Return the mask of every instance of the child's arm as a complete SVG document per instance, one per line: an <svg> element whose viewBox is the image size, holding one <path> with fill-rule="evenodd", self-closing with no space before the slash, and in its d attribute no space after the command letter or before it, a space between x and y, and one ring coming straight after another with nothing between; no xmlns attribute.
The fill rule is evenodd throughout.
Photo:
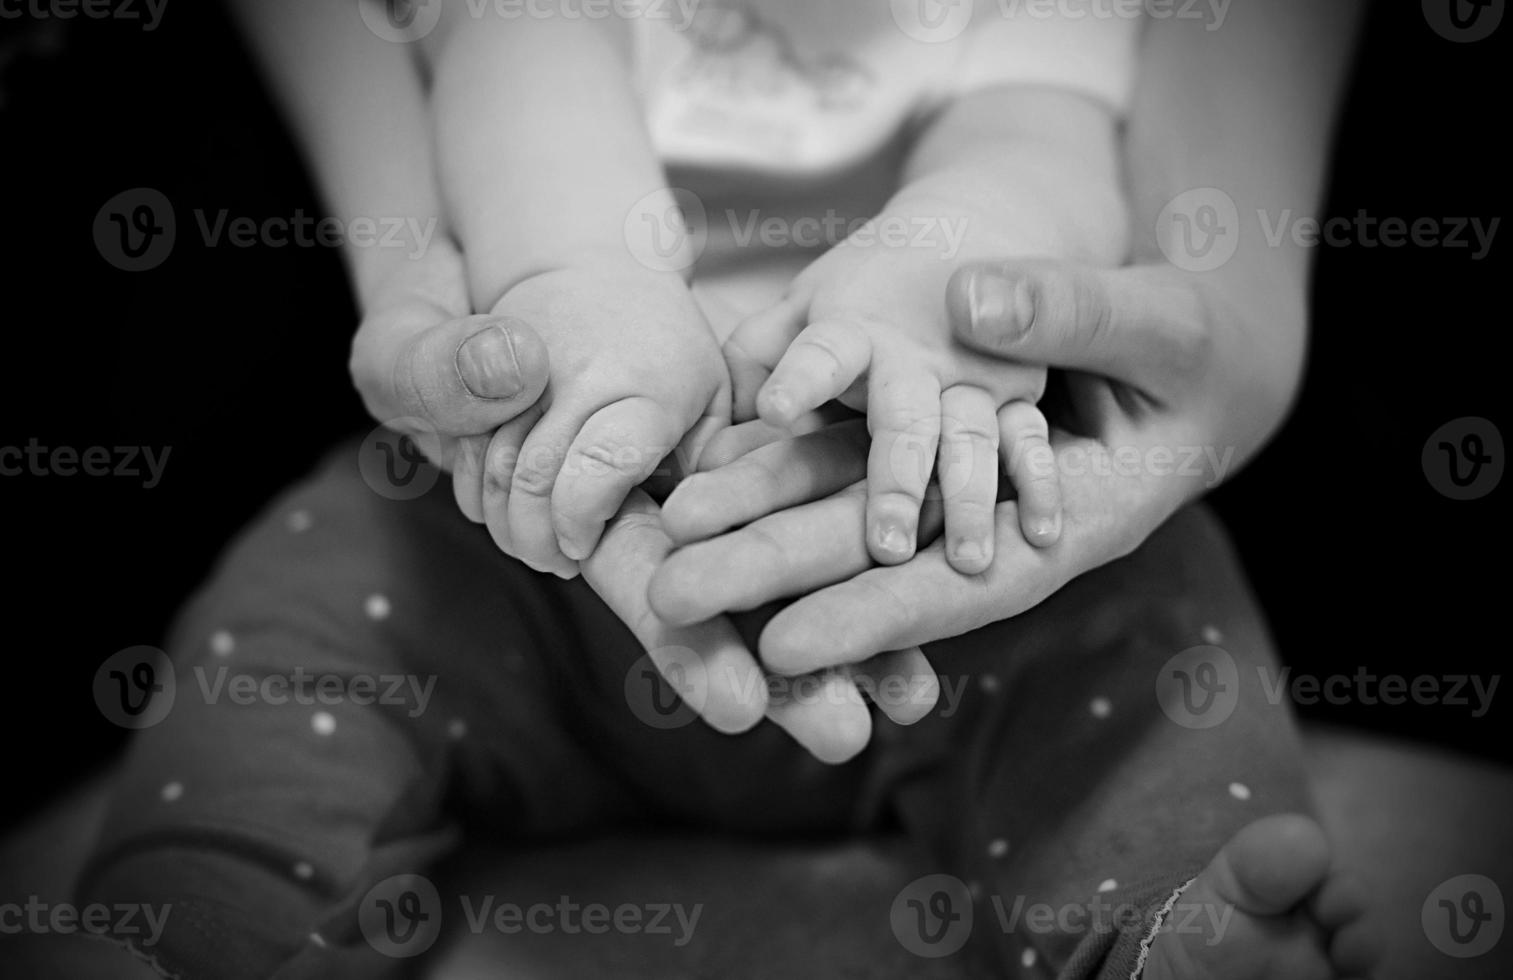
<svg viewBox="0 0 1513 980"><path fill-rule="evenodd" d="M904 164L900 191L890 209L901 200L913 211L933 203L974 216L965 251L1004 257L987 238L1000 228L1013 230L1004 243L1021 255L1067 259L1100 266L1118 265L1125 257L1128 220L1122 185L1118 126L1111 107L1079 94L1047 88L995 87L956 98L923 124Z"/></svg>
<svg viewBox="0 0 1513 980"><path fill-rule="evenodd" d="M437 465L453 468L458 487L476 484L481 477L467 465L477 455L463 450L534 404L548 381L545 349L528 327L471 317L461 257L453 243L441 208L430 143L431 123L413 47L382 39L368 29L356 4L303 0L233 0L232 6L317 180L328 213L346 222L359 218L397 220L412 237L417 230L429 237L392 247L363 247L360 240L346 235L343 252L362 319L353 342L351 369L354 382L373 418L410 433Z"/></svg>
<svg viewBox="0 0 1513 980"><path fill-rule="evenodd" d="M500 548L540 570L571 577L631 490L645 481L704 419L729 418L729 385L720 350L686 286L694 253L653 149L633 90L630 23L623 19L470 18L462 3L452 5L444 39L436 46L433 103L442 186L464 247L474 308L528 322L544 337L554 370L543 413L497 432L484 458L481 513Z"/></svg>
<svg viewBox="0 0 1513 980"><path fill-rule="evenodd" d="M464 243L475 309L490 310L512 286L536 273L568 267L659 275L636 261L638 236L652 246L654 228L643 218L666 219L677 215L677 206L649 140L632 82L629 22L619 18L591 19L470 17L461 2L449 8L444 38L435 52L434 108L437 154L445 197ZM669 245L683 254L659 256L659 267L687 272L693 263L688 242L679 238Z"/></svg>
<svg viewBox="0 0 1513 980"><path fill-rule="evenodd" d="M431 129L411 47L382 39L366 28L354 4L284 0L231 0L233 8L263 65L267 80L284 106L332 215L346 222L356 218L414 218L418 227L435 227L427 251L450 251L428 141L416 137ZM384 296L424 278L429 264L411 248L362 248L347 239L343 249L360 306L367 312ZM459 315L466 312L451 294L436 297Z"/></svg>

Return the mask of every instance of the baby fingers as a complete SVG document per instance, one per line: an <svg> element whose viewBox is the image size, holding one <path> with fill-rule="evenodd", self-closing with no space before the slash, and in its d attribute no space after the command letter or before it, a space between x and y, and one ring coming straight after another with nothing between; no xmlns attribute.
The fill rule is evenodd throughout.
<svg viewBox="0 0 1513 980"><path fill-rule="evenodd" d="M998 455L1000 438L996 407L989 393L971 385L956 385L946 390L941 397L941 433L938 462L938 476L944 508L946 528L945 552L950 565L962 574L980 574L992 564L995 535L995 513L999 474Z"/></svg>
<svg viewBox="0 0 1513 980"><path fill-rule="evenodd" d="M1061 498L1053 451L1049 443L1048 422L1038 408L1026 401L1015 401L1003 406L998 415L1001 444L1006 472L1018 498L1018 512L1021 529L1027 541L1035 547L1050 547L1059 540L1062 527Z"/></svg>
<svg viewBox="0 0 1513 980"><path fill-rule="evenodd" d="M872 359L872 341L860 327L843 319L813 323L799 333L788 348L757 395L756 408L760 418L772 425L785 428L794 424L800 417L841 396L867 372Z"/></svg>

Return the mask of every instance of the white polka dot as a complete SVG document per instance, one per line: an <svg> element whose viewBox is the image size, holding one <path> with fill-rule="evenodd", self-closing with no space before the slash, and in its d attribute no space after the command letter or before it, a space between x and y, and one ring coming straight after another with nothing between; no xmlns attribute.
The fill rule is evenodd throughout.
<svg viewBox="0 0 1513 980"><path fill-rule="evenodd" d="M313 866L308 862L302 861L295 864L293 868L293 873L295 877L301 880L310 880L314 874Z"/></svg>
<svg viewBox="0 0 1513 980"><path fill-rule="evenodd" d="M312 933L309 937L309 941L316 946L323 949L327 947L327 941L318 933Z"/></svg>
<svg viewBox="0 0 1513 980"><path fill-rule="evenodd" d="M370 619L381 621L389 617L391 610L390 603L387 597L381 594L373 594L365 600L365 610Z"/></svg>
<svg viewBox="0 0 1513 980"><path fill-rule="evenodd" d="M1251 789L1243 783L1233 782L1228 787L1230 795L1238 800L1245 801L1251 799Z"/></svg>
<svg viewBox="0 0 1513 980"><path fill-rule="evenodd" d="M460 739L466 736L467 732L467 724L465 720L459 718L450 721L447 730L449 737L453 739Z"/></svg>
<svg viewBox="0 0 1513 980"><path fill-rule="evenodd" d="M993 694L999 691L1000 687L1000 682L996 675L989 673L982 675L979 681L981 689L986 693Z"/></svg>
<svg viewBox="0 0 1513 980"><path fill-rule="evenodd" d="M176 781L165 784L160 791L161 798L166 802L173 802L182 797L185 788L181 782Z"/></svg>
<svg viewBox="0 0 1513 980"><path fill-rule="evenodd" d="M1034 967L1038 958L1036 950L1032 948L1027 948L1021 953L1020 960L1022 966L1027 969Z"/></svg>
<svg viewBox="0 0 1513 980"><path fill-rule="evenodd" d="M217 656L223 657L231 655L235 648L235 640L232 634L226 630L218 630L210 637L210 649Z"/></svg>
<svg viewBox="0 0 1513 980"><path fill-rule="evenodd" d="M983 891L980 881L974 880L968 883L968 891L970 896L974 902L981 900Z"/></svg>
<svg viewBox="0 0 1513 980"><path fill-rule="evenodd" d="M1008 853L1009 849L1008 843L1005 839L999 838L991 841L988 848L988 853L991 858L998 859L1003 857Z"/></svg>
<svg viewBox="0 0 1513 980"><path fill-rule="evenodd" d="M326 736L333 734L336 728L336 719L328 712L320 711L312 715L311 722L312 728L317 735Z"/></svg>
<svg viewBox="0 0 1513 980"><path fill-rule="evenodd" d="M1107 879L1100 883L1097 889L1098 893L1106 893L1115 890L1118 886L1116 880L1112 879Z"/></svg>
<svg viewBox="0 0 1513 980"><path fill-rule="evenodd" d="M1202 634L1203 642L1209 645L1217 645L1221 643L1223 639L1222 633L1214 625L1209 625L1204 627Z"/></svg>
<svg viewBox="0 0 1513 980"><path fill-rule="evenodd" d="M1111 702L1108 698L1099 696L1093 699L1089 705L1089 711L1095 718L1104 719L1109 717L1112 710L1112 706Z"/></svg>
<svg viewBox="0 0 1513 980"><path fill-rule="evenodd" d="M287 520L287 526L290 531L297 534L309 530L313 523L313 519L307 510L296 510L289 514Z"/></svg>

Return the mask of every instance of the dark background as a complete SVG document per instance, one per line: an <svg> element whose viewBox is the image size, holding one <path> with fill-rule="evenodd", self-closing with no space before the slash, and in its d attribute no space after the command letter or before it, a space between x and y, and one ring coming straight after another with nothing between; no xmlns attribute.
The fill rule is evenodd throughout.
<svg viewBox="0 0 1513 980"><path fill-rule="evenodd" d="M195 208L261 218L320 213L318 202L239 42L216 4L175 2L151 34L132 22L75 20L66 25L0 19L0 185L8 190L0 257L4 277L0 445L172 447L162 484L146 490L136 478L0 477L6 710L1 715L13 794L0 822L9 822L100 764L124 739L93 706L94 670L107 655L133 644L162 644L169 619L231 534L341 436L368 426L344 368L355 317L336 252L319 248L205 248L192 224ZM1317 267L1313 358L1300 404L1285 432L1254 467L1214 498L1234 531L1287 659L1305 673L1498 674L1506 651L1503 486L1478 502L1451 502L1426 481L1419 452L1434 429L1463 415L1505 422L1507 312L1496 296L1509 273L1502 232L1489 258L1475 263L1466 249L1320 248ZM1428 29L1417 1L1373 8L1340 141L1328 214L1407 218L1504 215L1508 172L1502 110L1509 23L1486 41L1454 45ZM162 267L139 275L114 270L97 253L91 229L98 209L117 192L144 185L164 192L180 216L178 245ZM1510 749L1493 735L1513 712L1513 693L1500 693L1490 714L1475 720L1467 707L1352 705L1308 713L1508 760Z"/></svg>

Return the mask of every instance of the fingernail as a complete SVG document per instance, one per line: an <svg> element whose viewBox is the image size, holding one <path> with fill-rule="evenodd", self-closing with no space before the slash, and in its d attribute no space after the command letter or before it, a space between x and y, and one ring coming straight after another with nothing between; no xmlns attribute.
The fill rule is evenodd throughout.
<svg viewBox="0 0 1513 980"><path fill-rule="evenodd" d="M1011 279L991 270L979 269L972 273L968 283L969 312L972 332L981 338L998 342L1012 342L1021 338L1029 331L1034 315L1034 304L1028 281L1022 277Z"/></svg>
<svg viewBox="0 0 1513 980"><path fill-rule="evenodd" d="M902 558L908 557L912 550L909 536L899 524L889 521L878 526L876 534L876 539L882 551Z"/></svg>
<svg viewBox="0 0 1513 980"><path fill-rule="evenodd" d="M1061 518L1059 514L1051 518L1041 518L1031 523L1031 535L1040 543L1053 543L1059 536L1061 528Z"/></svg>
<svg viewBox="0 0 1513 980"><path fill-rule="evenodd" d="M503 327L495 324L481 330L470 337L459 347L456 357L457 368L464 385L475 397L490 399L507 399L517 395L525 388L512 337Z"/></svg>
<svg viewBox="0 0 1513 980"><path fill-rule="evenodd" d="M766 391L764 400L770 413L785 421L790 421L792 416L793 404L792 398L786 390L780 387L774 387Z"/></svg>
<svg viewBox="0 0 1513 980"><path fill-rule="evenodd" d="M975 541L967 539L963 539L956 542L953 549L953 554L958 560L967 561L979 561L985 556L985 551L981 544Z"/></svg>

